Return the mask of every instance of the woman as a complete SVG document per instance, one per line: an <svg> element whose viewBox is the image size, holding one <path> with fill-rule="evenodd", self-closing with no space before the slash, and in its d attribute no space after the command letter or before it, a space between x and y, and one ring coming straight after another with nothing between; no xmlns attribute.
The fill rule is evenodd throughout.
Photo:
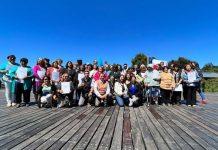
<svg viewBox="0 0 218 150"><path fill-rule="evenodd" d="M37 65L34 66L33 71L34 78L33 91L35 97L35 101L37 105L38 103L38 96L37 92L41 86L43 81L42 79L43 79L46 73L46 71L45 64L43 59L39 58L37 62Z"/></svg>
<svg viewBox="0 0 218 150"><path fill-rule="evenodd" d="M21 65L17 70L14 76L14 77L17 81L16 99L17 107L18 107L22 106L20 105L22 101L22 96L23 94L24 103L25 101L25 106L29 106L30 99L30 95L32 86L32 81L33 75L32 70L28 65L27 67L28 61L28 59L26 58L22 58L20 61Z"/></svg>
<svg viewBox="0 0 218 150"><path fill-rule="evenodd" d="M69 76L69 80L73 82L76 74L76 70L74 69L73 68L73 63L70 61L69 60L66 64L66 68L64 69L63 70L63 74L67 73Z"/></svg>
<svg viewBox="0 0 218 150"><path fill-rule="evenodd" d="M48 76L44 76L42 80L43 81L41 86L38 89L37 93L39 96L39 102L38 104L39 108L44 107L48 108L53 106L52 103L52 101L57 99L56 93L57 91L56 92L56 88L52 83L51 85L50 77Z"/></svg>
<svg viewBox="0 0 218 150"><path fill-rule="evenodd" d="M74 88L73 83L69 77L70 76L66 73L65 72L62 76L62 79L60 83L59 84L57 92L58 92L58 108L65 106L69 107L70 105L71 107L72 102L73 90Z"/></svg>
<svg viewBox="0 0 218 150"><path fill-rule="evenodd" d="M5 95L7 103L7 107L15 106L16 105L15 101L16 97L15 92L16 84L16 80L13 78L12 77L16 71L19 66L19 64L15 63L16 57L13 55L11 55L7 57L8 61L7 63L1 65L0 68L0 74L4 75L3 76L2 79L4 83L5 87Z"/></svg>
<svg viewBox="0 0 218 150"><path fill-rule="evenodd" d="M104 71L102 66L101 65L98 69L98 70L94 75L93 77L95 81L99 80L100 78L100 74L103 73L106 81L108 80L108 76L107 75Z"/></svg>
<svg viewBox="0 0 218 150"><path fill-rule="evenodd" d="M171 103L171 97L172 91L175 86L175 82L172 74L170 72L169 74L168 67L166 66L163 67L163 71L160 75L160 82L161 80L160 85L161 91L162 103L163 105L167 105Z"/></svg>
<svg viewBox="0 0 218 150"><path fill-rule="evenodd" d="M132 76L131 81L131 83L127 86L128 88L129 102L130 100L129 105L130 107L135 106L135 107L139 106L139 101L141 97L141 85L136 82L136 77L134 76Z"/></svg>
<svg viewBox="0 0 218 150"><path fill-rule="evenodd" d="M120 77L120 80L115 83L115 87L114 90L116 94L116 100L119 106L122 107L124 106L124 103L127 103L129 99L128 93L128 89L125 83L124 77L122 74Z"/></svg>
<svg viewBox="0 0 218 150"><path fill-rule="evenodd" d="M172 95L172 101L171 99L172 104L180 104L182 91L183 89L182 90L182 86L181 82L182 84L181 71L179 69L178 65L176 64L173 65L172 73L174 78L175 84L175 88Z"/></svg>
<svg viewBox="0 0 218 150"><path fill-rule="evenodd" d="M61 80L62 72L62 67L60 67L60 64L59 66L58 61L54 61L51 66L51 67L48 68L46 73L47 75L48 76L49 76L52 82L52 84L56 85L57 87L60 80Z"/></svg>
<svg viewBox="0 0 218 150"><path fill-rule="evenodd" d="M125 83L127 86L131 83L131 79L132 77L130 73L127 73L125 77Z"/></svg>
<svg viewBox="0 0 218 150"><path fill-rule="evenodd" d="M160 79L160 75L158 71L154 69L153 70L153 65L151 64L149 64L147 68L148 68L145 74L144 84L146 89L146 94L148 99L147 100L148 106L150 101L150 103L154 103L158 104L158 99L160 96L160 82L159 84Z"/></svg>
<svg viewBox="0 0 218 150"><path fill-rule="evenodd" d="M183 83L185 84L184 88L186 89L186 104L189 106L196 106L196 90L195 86L197 82L198 83L201 79L202 78L198 75L197 71L196 71L192 69L190 64L188 64L185 66L185 70L182 74Z"/></svg>

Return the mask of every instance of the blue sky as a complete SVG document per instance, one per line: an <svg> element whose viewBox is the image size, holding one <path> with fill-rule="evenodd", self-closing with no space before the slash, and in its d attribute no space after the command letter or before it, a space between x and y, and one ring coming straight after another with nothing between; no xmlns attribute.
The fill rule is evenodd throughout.
<svg viewBox="0 0 218 150"><path fill-rule="evenodd" d="M131 59L138 53L142 52L150 56L154 56L159 59L166 60L175 59L182 56L199 62L201 66L212 61L213 65L218 65L218 6L218 0L164 0L104 0L39 0L35 1L31 0L1 0L0 11L0 63L6 61L6 57L10 54L15 54L17 58L26 57L30 58L30 66L34 65L38 57L48 57L52 60L62 57L64 61L71 60L74 62L78 59L82 59L86 62L92 62L93 59L100 57L103 61L108 60L109 63L126 63L130 64Z"/></svg>

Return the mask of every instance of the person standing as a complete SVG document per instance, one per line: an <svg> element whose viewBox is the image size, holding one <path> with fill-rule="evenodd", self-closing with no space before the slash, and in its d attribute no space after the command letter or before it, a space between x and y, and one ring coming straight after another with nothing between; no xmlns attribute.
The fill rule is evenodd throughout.
<svg viewBox="0 0 218 150"><path fill-rule="evenodd" d="M169 74L168 67L166 66L163 67L163 71L160 75L160 82L161 80L160 85L161 90L162 104L165 105L163 104L167 105L171 103L171 97L172 91L175 86L175 82L172 74L170 72Z"/></svg>
<svg viewBox="0 0 218 150"><path fill-rule="evenodd" d="M22 99L22 95L23 95L23 99L25 103L25 106L29 106L30 99L30 95L32 86L32 81L33 75L31 67L27 66L28 62L28 59L26 58L22 58L20 61L20 65L22 66L18 67L18 68L14 76L13 77L17 80L16 95L16 106L19 107L21 106Z"/></svg>
<svg viewBox="0 0 218 150"><path fill-rule="evenodd" d="M40 58L39 58L36 65L34 66L33 71L34 76L33 91L35 99L36 104L38 104L39 101L38 100L39 96L38 98L38 94L37 92L41 86L43 81L42 79L43 79L46 74L46 70L44 60Z"/></svg>
<svg viewBox="0 0 218 150"><path fill-rule="evenodd" d="M16 80L13 78L12 77L14 73L15 71L16 73L16 71L19 66L19 64L15 63L16 57L13 55L11 55L7 57L8 61L8 62L5 63L0 66L0 72L3 76L2 79L4 83L5 87L5 94L7 103L6 107L14 106L16 105L15 101L16 97L15 92L16 84Z"/></svg>
<svg viewBox="0 0 218 150"><path fill-rule="evenodd" d="M186 89L186 104L189 106L196 106L196 90L195 86L197 82L198 83L201 79L197 72L198 71L196 71L192 69L190 64L188 64L185 66L185 70L182 74L183 83L185 84L184 88Z"/></svg>

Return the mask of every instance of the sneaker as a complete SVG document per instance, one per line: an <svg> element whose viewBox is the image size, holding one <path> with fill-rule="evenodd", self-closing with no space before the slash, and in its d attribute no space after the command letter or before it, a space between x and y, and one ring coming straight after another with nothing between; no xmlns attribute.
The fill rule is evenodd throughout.
<svg viewBox="0 0 218 150"><path fill-rule="evenodd" d="M12 103L11 107L12 105L12 107L17 105L15 104L17 103Z"/></svg>
<svg viewBox="0 0 218 150"><path fill-rule="evenodd" d="M191 105L188 105L188 107L191 107Z"/></svg>
<svg viewBox="0 0 218 150"><path fill-rule="evenodd" d="M194 107L196 107L196 105L191 106Z"/></svg>
<svg viewBox="0 0 218 150"><path fill-rule="evenodd" d="M129 107L132 107L133 106L133 102L131 101L130 100Z"/></svg>
<svg viewBox="0 0 218 150"><path fill-rule="evenodd" d="M201 103L203 104L207 104L207 101L206 100L202 100Z"/></svg>
<svg viewBox="0 0 218 150"><path fill-rule="evenodd" d="M29 103L26 103L25 106L28 107L30 106Z"/></svg>
<svg viewBox="0 0 218 150"><path fill-rule="evenodd" d="M11 107L11 103L7 103L6 107Z"/></svg>

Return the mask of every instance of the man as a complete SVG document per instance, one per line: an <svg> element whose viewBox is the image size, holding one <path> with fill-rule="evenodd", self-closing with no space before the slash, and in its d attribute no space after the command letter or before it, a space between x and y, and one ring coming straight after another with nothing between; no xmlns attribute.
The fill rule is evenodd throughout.
<svg viewBox="0 0 218 150"><path fill-rule="evenodd" d="M108 98L109 100L108 96L110 92L110 87L108 81L105 80L105 75L106 74L102 73L100 75L100 80L97 80L94 85L94 92L96 96L95 102L95 106L99 106L102 102L106 108L108 105Z"/></svg>
<svg viewBox="0 0 218 150"><path fill-rule="evenodd" d="M123 65L123 69L121 73L121 74L126 75L128 68L127 64L125 64Z"/></svg>
<svg viewBox="0 0 218 150"><path fill-rule="evenodd" d="M82 93L81 91L82 95L80 97L78 105L81 106L83 106L90 98L91 100L91 95L90 97L89 93L91 89L91 86L92 80L89 76L89 72L87 69L84 73L84 78L82 78L82 84L80 84L78 88L81 89Z"/></svg>

